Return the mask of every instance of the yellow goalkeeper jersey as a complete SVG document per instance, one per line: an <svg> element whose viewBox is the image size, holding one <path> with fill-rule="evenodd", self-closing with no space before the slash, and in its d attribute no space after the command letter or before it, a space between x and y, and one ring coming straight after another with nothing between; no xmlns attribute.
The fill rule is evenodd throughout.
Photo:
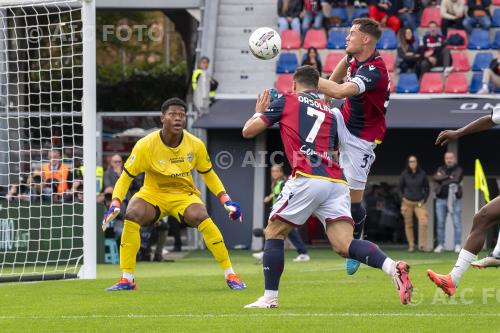
<svg viewBox="0 0 500 333"><path fill-rule="evenodd" d="M124 170L129 176L134 177L143 172L145 176L143 188L151 192L168 193L193 193L200 196L199 190L195 186L192 176L193 169L195 169L200 173L207 173L212 169L212 165L204 143L199 139L185 130L183 132L183 137L180 144L174 148L167 146L163 141L160 129L144 137L137 142L132 151L124 166Z"/></svg>

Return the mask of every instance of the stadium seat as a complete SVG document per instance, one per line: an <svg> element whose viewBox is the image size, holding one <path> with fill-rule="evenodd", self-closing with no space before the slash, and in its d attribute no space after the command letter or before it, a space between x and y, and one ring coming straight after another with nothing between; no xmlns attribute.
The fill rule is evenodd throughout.
<svg viewBox="0 0 500 333"><path fill-rule="evenodd" d="M441 26L441 22L442 20L439 7L428 7L423 10L421 20L420 27L428 27L431 21L435 21L439 27Z"/></svg>
<svg viewBox="0 0 500 333"><path fill-rule="evenodd" d="M477 93L482 87L482 76L483 76L482 72L474 72L472 76L470 85L469 90L470 93ZM489 84L490 92L492 88L492 82L490 82Z"/></svg>
<svg viewBox="0 0 500 333"><path fill-rule="evenodd" d="M500 27L500 8L496 8L493 13L492 16L491 20L492 22L491 27Z"/></svg>
<svg viewBox="0 0 500 333"><path fill-rule="evenodd" d="M345 55L344 53L336 52L332 52L327 55L323 68L323 73L330 75L333 71L336 66L339 62Z"/></svg>
<svg viewBox="0 0 500 333"><path fill-rule="evenodd" d="M393 72L391 73L390 74L390 93L394 93L396 90L396 84L395 73Z"/></svg>
<svg viewBox="0 0 500 333"><path fill-rule="evenodd" d="M500 30L499 30L495 32L494 38L492 44L492 49L499 49L500 47Z"/></svg>
<svg viewBox="0 0 500 333"><path fill-rule="evenodd" d="M293 74L279 74L281 75L277 75L277 78L275 83L275 87L279 93L283 94L284 93L288 92L292 92L293 78Z"/></svg>
<svg viewBox="0 0 500 333"><path fill-rule="evenodd" d="M469 44L468 43L468 48L473 50L482 49L490 49L490 40L489 31L480 29L474 29L470 35Z"/></svg>
<svg viewBox="0 0 500 333"><path fill-rule="evenodd" d="M452 59L453 70L457 72L466 72L470 70L470 66L467 52L461 51L457 52L455 52L451 53Z"/></svg>
<svg viewBox="0 0 500 333"><path fill-rule="evenodd" d="M474 71L481 71L489 66L490 63L493 58L492 54L488 52L478 52L480 53L476 53L473 64L472 69Z"/></svg>
<svg viewBox="0 0 500 333"><path fill-rule="evenodd" d="M282 49L299 49L301 46L301 39L300 35L297 31L293 30L289 29L291 30L286 30L281 33L281 37Z"/></svg>
<svg viewBox="0 0 500 333"><path fill-rule="evenodd" d="M468 89L468 85L466 75L465 73L450 73L446 79L445 83L444 92L447 93L467 93Z"/></svg>
<svg viewBox="0 0 500 333"><path fill-rule="evenodd" d="M368 17L368 8L364 7L366 8L354 8L352 14L352 20L356 19L357 18L364 17Z"/></svg>
<svg viewBox="0 0 500 333"><path fill-rule="evenodd" d="M416 74L414 73L402 73L399 75L399 79L397 84L396 91L398 93L417 93L419 89L419 82Z"/></svg>
<svg viewBox="0 0 500 333"><path fill-rule="evenodd" d="M396 49L397 47L397 39L395 34L393 30L389 29L382 30L382 34L376 45L377 49Z"/></svg>
<svg viewBox="0 0 500 333"><path fill-rule="evenodd" d="M493 0L493 5L496 6L500 6L500 0Z"/></svg>
<svg viewBox="0 0 500 333"><path fill-rule="evenodd" d="M345 49L346 45L346 40L347 32L344 30L331 30L328 35L328 39L327 46L328 49Z"/></svg>
<svg viewBox="0 0 500 333"><path fill-rule="evenodd" d="M318 49L325 49L327 44L325 31L322 29L309 29L306 34L305 38L304 39L304 43L303 48L307 49L310 47L314 47Z"/></svg>
<svg viewBox="0 0 500 333"><path fill-rule="evenodd" d="M442 93L443 91L443 83L441 77L442 73L428 72L422 76L420 88L419 92L422 93Z"/></svg>
<svg viewBox="0 0 500 333"><path fill-rule="evenodd" d="M395 62L395 56L394 52L388 51L381 51L380 54L386 65L388 71L390 72L394 72Z"/></svg>
<svg viewBox="0 0 500 333"><path fill-rule="evenodd" d="M276 67L276 73L291 73L295 71L295 70L298 66L298 61L297 57L295 53L283 52L279 54L279 56Z"/></svg>
<svg viewBox="0 0 500 333"><path fill-rule="evenodd" d="M447 45L447 48L454 50L461 50L466 49L466 48L468 44L468 38L467 34L464 30L452 29L448 29L447 38L448 40L450 36L454 34L458 34L462 36L464 40L464 44L462 45Z"/></svg>
<svg viewBox="0 0 500 333"><path fill-rule="evenodd" d="M340 23L335 26L343 27L346 27L350 25L350 23L348 13L346 8L332 8L331 12L331 16L340 18Z"/></svg>

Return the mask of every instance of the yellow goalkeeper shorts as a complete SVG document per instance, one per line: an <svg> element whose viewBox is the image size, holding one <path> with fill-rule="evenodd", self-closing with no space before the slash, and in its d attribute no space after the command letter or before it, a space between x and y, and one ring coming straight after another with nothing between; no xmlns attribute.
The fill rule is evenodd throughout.
<svg viewBox="0 0 500 333"><path fill-rule="evenodd" d="M159 209L160 213L157 219L158 220L166 216L171 216L176 218L180 222L182 222L185 209L192 204L204 204L200 198L194 193L162 193L154 192L143 187L132 198L140 198L151 204Z"/></svg>

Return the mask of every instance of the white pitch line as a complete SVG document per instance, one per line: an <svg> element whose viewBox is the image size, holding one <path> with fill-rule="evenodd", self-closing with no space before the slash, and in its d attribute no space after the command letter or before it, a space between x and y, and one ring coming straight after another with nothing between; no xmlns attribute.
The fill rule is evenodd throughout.
<svg viewBox="0 0 500 333"><path fill-rule="evenodd" d="M245 314L241 313L225 314L145 314L103 315L83 315L39 316L0 316L0 320L35 320L46 319L55 320L92 319L153 319L176 318L200 318L204 319L211 318L229 318L240 317L244 318L253 317L298 317L370 317L443 317L441 318L451 317L455 318L460 316L465 317L496 317L500 318L500 314L494 313L479 313L475 314L467 313L414 313L410 312L404 313L283 313L278 310L266 310L269 311L277 311L277 313L249 313ZM252 310L243 310L246 311L254 311Z"/></svg>

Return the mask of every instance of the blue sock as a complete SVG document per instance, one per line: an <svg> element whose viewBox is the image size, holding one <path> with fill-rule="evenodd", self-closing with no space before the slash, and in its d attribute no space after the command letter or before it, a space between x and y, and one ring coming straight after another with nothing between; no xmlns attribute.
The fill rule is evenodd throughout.
<svg viewBox="0 0 500 333"><path fill-rule="evenodd" d="M284 269L284 240L276 239L270 239L265 241L265 245L263 259L263 267L265 282L265 290L271 290L278 291L280 278Z"/></svg>
<svg viewBox="0 0 500 333"><path fill-rule="evenodd" d="M354 227L354 231L353 235L355 239L359 239L361 238L366 218L366 210L362 204L363 203L352 203L351 206L351 214L353 219L355 223Z"/></svg>
<svg viewBox="0 0 500 333"><path fill-rule="evenodd" d="M369 241L353 239L350 245L349 250L349 257L357 260L369 266L382 269L383 263L387 257L380 249L377 245Z"/></svg>

